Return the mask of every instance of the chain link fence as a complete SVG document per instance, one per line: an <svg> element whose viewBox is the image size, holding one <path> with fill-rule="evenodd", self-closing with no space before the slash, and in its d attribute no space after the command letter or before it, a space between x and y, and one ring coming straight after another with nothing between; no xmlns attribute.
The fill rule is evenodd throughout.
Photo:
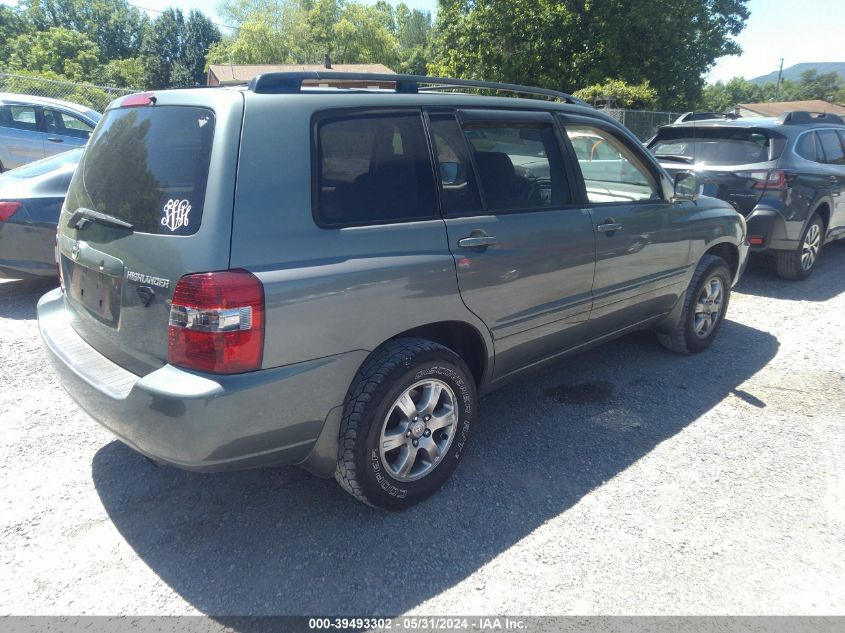
<svg viewBox="0 0 845 633"><path fill-rule="evenodd" d="M130 89L54 80L24 75L13 74L0 72L0 92L13 93L61 99L89 107L101 113L113 99L137 91Z"/></svg>
<svg viewBox="0 0 845 633"><path fill-rule="evenodd" d="M603 112L612 117L629 129L642 141L650 139L657 131L659 127L673 122L683 113L652 111L643 111L620 109L602 109Z"/></svg>

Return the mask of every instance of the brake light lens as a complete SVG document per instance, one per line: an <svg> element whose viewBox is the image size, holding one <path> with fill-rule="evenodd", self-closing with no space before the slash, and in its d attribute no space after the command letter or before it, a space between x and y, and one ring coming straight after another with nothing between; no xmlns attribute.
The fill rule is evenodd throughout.
<svg viewBox="0 0 845 633"><path fill-rule="evenodd" d="M8 220L23 206L21 202L0 201L0 221L4 222Z"/></svg>
<svg viewBox="0 0 845 633"><path fill-rule="evenodd" d="M262 282L250 272L243 270L234 270L187 275L182 277L175 288L170 312L168 338L168 362L173 365L210 373L229 374L253 371L261 368L264 343L265 302Z"/></svg>
<svg viewBox="0 0 845 633"><path fill-rule="evenodd" d="M735 172L736 176L750 179L754 181L752 188L756 190L784 190L787 186L787 174L782 170L757 170L753 171L747 171Z"/></svg>
<svg viewBox="0 0 845 633"><path fill-rule="evenodd" d="M122 100L119 107L133 107L154 105L156 101L156 98L153 92L145 92L143 93L137 93L129 95Z"/></svg>

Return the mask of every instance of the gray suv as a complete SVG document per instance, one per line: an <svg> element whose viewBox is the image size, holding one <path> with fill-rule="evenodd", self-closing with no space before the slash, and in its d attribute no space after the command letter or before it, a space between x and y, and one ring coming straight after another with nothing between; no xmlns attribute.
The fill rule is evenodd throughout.
<svg viewBox="0 0 845 633"><path fill-rule="evenodd" d="M66 101L41 97L0 92L0 172L15 168L40 159L85 145L102 114L84 106Z"/></svg>
<svg viewBox="0 0 845 633"><path fill-rule="evenodd" d="M43 343L64 387L80 405L124 442L155 461L201 472L295 463L320 476L333 477L358 500L395 510L422 500L445 483L465 453L475 423L478 397L528 372L634 330L653 329L668 348L687 354L709 347L725 318L730 292L747 260L744 219L726 202L697 196L697 180L687 172L672 181L634 136L608 117L563 93L504 84L396 75L283 73L259 75L248 86L141 93L113 102L95 131L71 183L57 232L62 286L41 298L37 313ZM617 151L613 158L578 158L570 138L598 137ZM516 92L546 99L492 97L449 92L456 87ZM366 88L394 81L396 90ZM342 79L343 89L321 85Z"/></svg>

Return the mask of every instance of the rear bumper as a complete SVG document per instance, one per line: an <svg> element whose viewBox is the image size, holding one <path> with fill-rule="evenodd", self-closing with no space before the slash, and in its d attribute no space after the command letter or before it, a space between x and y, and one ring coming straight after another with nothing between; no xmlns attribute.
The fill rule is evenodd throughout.
<svg viewBox="0 0 845 633"><path fill-rule="evenodd" d="M341 405L353 376L366 356L366 352L353 352L277 368L230 376L204 374L167 365L143 377L128 372L89 346L70 326L61 289L56 289L43 296L38 304L38 326L47 354L63 386L83 410L132 448L157 461L189 470L216 471L299 463L307 457L320 434L327 416L334 407Z"/></svg>

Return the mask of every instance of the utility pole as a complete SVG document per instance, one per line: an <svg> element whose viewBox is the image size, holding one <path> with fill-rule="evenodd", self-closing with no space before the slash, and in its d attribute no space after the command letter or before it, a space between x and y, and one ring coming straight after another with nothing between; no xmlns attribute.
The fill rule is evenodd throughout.
<svg viewBox="0 0 845 633"><path fill-rule="evenodd" d="M776 102L778 101L781 82L782 80L782 75L784 59L780 57L780 65L777 79L775 97L774 101Z"/></svg>

